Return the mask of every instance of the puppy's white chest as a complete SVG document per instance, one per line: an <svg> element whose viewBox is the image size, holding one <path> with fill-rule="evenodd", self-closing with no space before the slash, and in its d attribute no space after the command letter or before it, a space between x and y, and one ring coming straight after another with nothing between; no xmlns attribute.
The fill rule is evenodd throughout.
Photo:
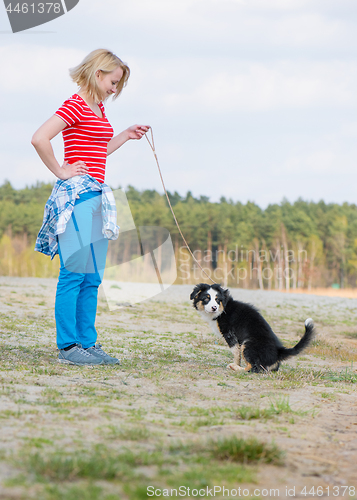
<svg viewBox="0 0 357 500"><path fill-rule="evenodd" d="M221 338L222 336L218 326L217 318L213 319L212 315L208 315L207 313L203 311L199 311L200 314L203 319L208 322L213 332L217 337Z"/></svg>
<svg viewBox="0 0 357 500"><path fill-rule="evenodd" d="M208 323L210 323L211 328L213 332L217 337L222 338L222 335L218 327L218 325L217 320L212 320Z"/></svg>

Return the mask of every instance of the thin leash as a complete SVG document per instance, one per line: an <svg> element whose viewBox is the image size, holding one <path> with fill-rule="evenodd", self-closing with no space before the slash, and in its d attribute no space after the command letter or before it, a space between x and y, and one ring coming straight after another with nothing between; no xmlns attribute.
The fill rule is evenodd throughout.
<svg viewBox="0 0 357 500"><path fill-rule="evenodd" d="M159 163L155 148L154 139L153 135L152 128L150 128L151 136L151 143L148 137L145 132L145 136L151 148L155 158L159 172L159 173L165 194L172 214L177 227L182 238L189 252L194 260L202 271L208 278L211 282L216 283L205 271L195 257L192 252L181 230L177 220L170 201L164 182Z"/></svg>

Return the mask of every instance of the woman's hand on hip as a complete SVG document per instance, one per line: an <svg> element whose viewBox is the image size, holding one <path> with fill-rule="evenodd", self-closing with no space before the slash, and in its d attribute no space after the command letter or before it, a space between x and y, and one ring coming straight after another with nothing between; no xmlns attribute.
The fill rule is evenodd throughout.
<svg viewBox="0 0 357 500"><path fill-rule="evenodd" d="M150 128L150 126L138 125L133 125L126 130L129 139L141 139Z"/></svg>
<svg viewBox="0 0 357 500"><path fill-rule="evenodd" d="M84 162L82 161L78 161L72 164L70 164L66 161L65 161L61 168L61 169L58 176L61 180L65 180L78 175L84 175L88 173L88 168Z"/></svg>

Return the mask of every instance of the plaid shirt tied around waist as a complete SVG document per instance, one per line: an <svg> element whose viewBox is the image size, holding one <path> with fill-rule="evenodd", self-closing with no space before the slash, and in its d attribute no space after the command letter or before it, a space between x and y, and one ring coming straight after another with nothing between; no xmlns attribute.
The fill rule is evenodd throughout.
<svg viewBox="0 0 357 500"><path fill-rule="evenodd" d="M116 218L117 214L114 196L112 191L108 185L100 183L95 179L87 174L83 176L76 176L66 180L57 180L50 196L45 206L43 222L36 241L35 247L35 251L50 255L52 260L58 252L58 242L57 235L65 231L67 223L71 217L77 197L81 194L91 191L102 191L102 217L103 221L102 232L103 236L108 239L113 240L117 239L119 234L119 228L116 223Z"/></svg>

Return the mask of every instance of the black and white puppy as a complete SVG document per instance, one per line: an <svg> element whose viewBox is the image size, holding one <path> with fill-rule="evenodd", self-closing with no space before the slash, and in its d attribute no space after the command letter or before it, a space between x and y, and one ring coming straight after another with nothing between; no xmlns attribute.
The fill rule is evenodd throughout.
<svg viewBox="0 0 357 500"><path fill-rule="evenodd" d="M190 297L196 310L200 313L202 317L210 323L213 332L225 339L233 354L235 360L228 367L236 371L243 370L256 373L269 370L277 371L281 361L298 354L309 345L315 334L313 320L310 318L305 321L305 333L297 344L292 348L284 347L267 322L253 305L234 300L227 289L223 289L219 284L210 285L202 283L195 287ZM246 363L246 368L241 367L242 356Z"/></svg>

